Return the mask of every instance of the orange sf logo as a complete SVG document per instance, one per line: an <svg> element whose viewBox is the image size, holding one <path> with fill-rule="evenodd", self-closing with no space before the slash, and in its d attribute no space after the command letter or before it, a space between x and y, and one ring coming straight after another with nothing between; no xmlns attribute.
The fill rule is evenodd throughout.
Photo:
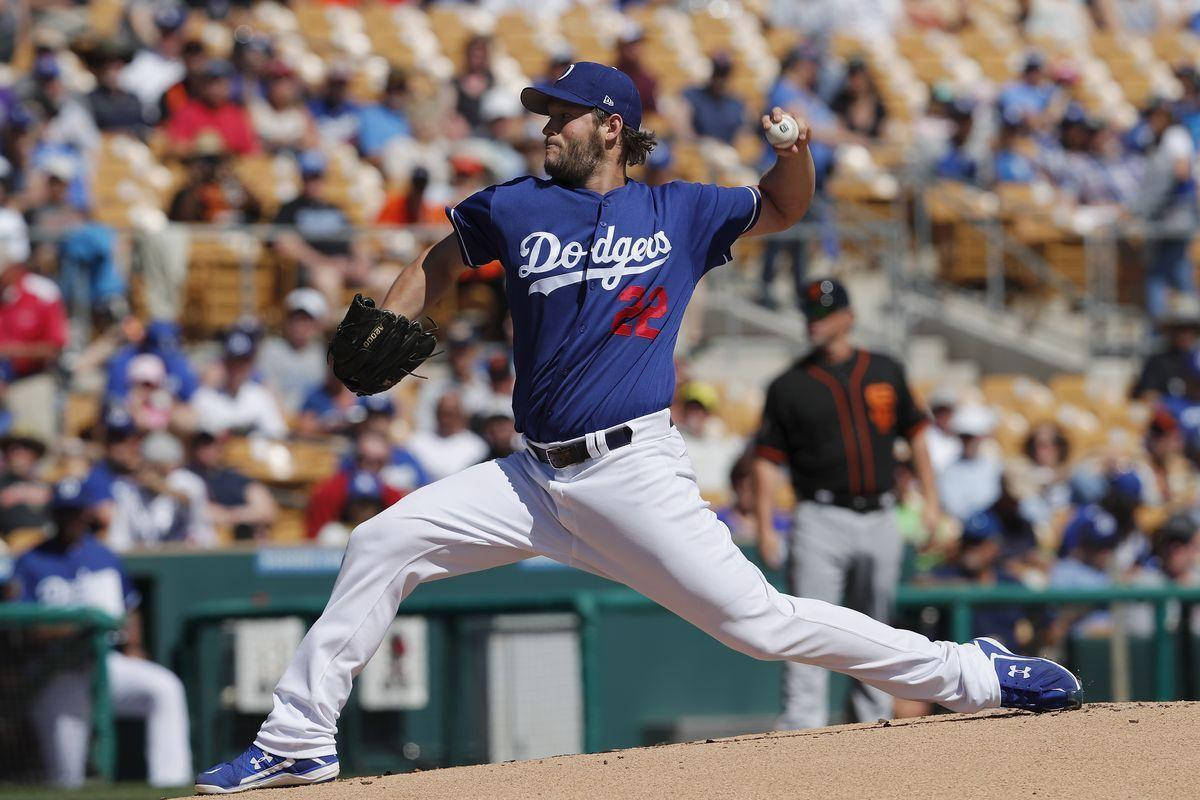
<svg viewBox="0 0 1200 800"><path fill-rule="evenodd" d="M874 383L866 386L864 393L871 420L881 434L890 432L896 423L896 394L892 385L885 383Z"/></svg>

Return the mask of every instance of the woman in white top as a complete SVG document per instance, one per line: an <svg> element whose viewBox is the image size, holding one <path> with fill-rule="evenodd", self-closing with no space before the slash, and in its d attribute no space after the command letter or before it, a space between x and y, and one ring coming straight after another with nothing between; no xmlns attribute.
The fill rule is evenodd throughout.
<svg viewBox="0 0 1200 800"><path fill-rule="evenodd" d="M298 152L314 148L317 144L316 126L310 111L304 103L297 78L290 68L280 62L273 62L264 71L267 82L264 98L250 101L249 111L253 126L265 150L274 153L284 151Z"/></svg>

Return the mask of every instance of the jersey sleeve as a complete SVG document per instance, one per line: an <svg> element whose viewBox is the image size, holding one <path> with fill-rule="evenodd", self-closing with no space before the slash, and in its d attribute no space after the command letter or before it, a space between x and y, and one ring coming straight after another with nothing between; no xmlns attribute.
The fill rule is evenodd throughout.
<svg viewBox="0 0 1200 800"><path fill-rule="evenodd" d="M736 239L751 229L757 221L761 211L762 199L758 188L750 186L726 187L704 184L697 187L694 209L693 227L699 251L697 255L697 279L713 268L732 261L731 248Z"/></svg>
<svg viewBox="0 0 1200 800"><path fill-rule="evenodd" d="M496 260L502 260L503 248L498 230L492 220L492 208L496 187L492 186L481 190L463 200L454 206L446 208L446 214L454 229L464 263L473 268L478 268Z"/></svg>
<svg viewBox="0 0 1200 800"><path fill-rule="evenodd" d="M921 430L930 418L925 409L917 403L910 390L904 368L897 363L897 375L895 388L897 397L897 420L899 433L907 437L911 437Z"/></svg>
<svg viewBox="0 0 1200 800"><path fill-rule="evenodd" d="M756 456L764 458L776 464L783 465L787 460L787 453L789 449L782 411L781 392L777 382L768 389L760 426L754 441L754 451Z"/></svg>

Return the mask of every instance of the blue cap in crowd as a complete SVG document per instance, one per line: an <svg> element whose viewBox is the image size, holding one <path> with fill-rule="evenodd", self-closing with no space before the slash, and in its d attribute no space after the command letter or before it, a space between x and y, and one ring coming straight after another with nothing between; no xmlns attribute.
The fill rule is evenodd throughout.
<svg viewBox="0 0 1200 800"><path fill-rule="evenodd" d="M318 151L304 151L298 155L298 165L301 177L306 179L323 176L326 170L326 160L323 154Z"/></svg>
<svg viewBox="0 0 1200 800"><path fill-rule="evenodd" d="M963 543L976 544L1001 536L1004 531L1002 523L994 513L985 511L973 514L964 522L961 536Z"/></svg>
<svg viewBox="0 0 1200 800"><path fill-rule="evenodd" d="M1064 530L1062 540L1062 550L1068 553L1076 547L1081 545L1097 549L1111 548L1117 545L1119 537L1117 522L1112 515L1097 505L1088 505L1081 508L1069 522Z"/></svg>
<svg viewBox="0 0 1200 800"><path fill-rule="evenodd" d="M136 426L132 417L125 408L118 406L111 406L104 415L104 424L106 439L110 441L127 438L136 432Z"/></svg>
<svg viewBox="0 0 1200 800"><path fill-rule="evenodd" d="M366 396L358 398L358 404L369 414L383 414L389 416L394 416L396 412L396 405L387 393L381 393L379 394Z"/></svg>
<svg viewBox="0 0 1200 800"><path fill-rule="evenodd" d="M365 500L376 501L382 501L383 487L381 480L373 473L364 470L360 470L352 474L348 489L348 501L361 501Z"/></svg>
<svg viewBox="0 0 1200 800"><path fill-rule="evenodd" d="M255 344L253 336L245 330L235 329L226 336L224 342L224 353L226 358L245 358L254 354Z"/></svg>
<svg viewBox="0 0 1200 800"><path fill-rule="evenodd" d="M183 26L187 18L185 10L179 5L175 3L162 3L156 9L154 15L154 22L159 29L170 32L177 30Z"/></svg>
<svg viewBox="0 0 1200 800"><path fill-rule="evenodd" d="M86 508L90 505L85 495L83 483L77 478L66 478L54 485L50 506L53 511L78 511Z"/></svg>
<svg viewBox="0 0 1200 800"><path fill-rule="evenodd" d="M1109 479L1109 491L1119 497L1135 504L1141 502L1143 491L1143 486L1140 478L1134 471L1126 471L1113 474Z"/></svg>
<svg viewBox="0 0 1200 800"><path fill-rule="evenodd" d="M525 108L536 114L548 115L548 102L553 99L621 115L626 126L635 131L640 129L642 117L642 104L639 92L630 77L616 68L593 62L581 61L570 65L562 75L550 86L527 87L521 91L521 102Z"/></svg>

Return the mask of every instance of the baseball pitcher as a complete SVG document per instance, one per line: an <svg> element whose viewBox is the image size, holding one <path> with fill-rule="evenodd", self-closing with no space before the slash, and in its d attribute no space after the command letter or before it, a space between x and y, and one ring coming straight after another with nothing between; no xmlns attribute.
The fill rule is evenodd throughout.
<svg viewBox="0 0 1200 800"><path fill-rule="evenodd" d="M686 304L704 273L727 262L737 237L782 231L804 216L815 184L805 127L775 109L761 120L779 157L757 186L724 187L676 182L654 188L626 178L626 166L641 163L654 145L653 134L641 130L642 102L630 77L612 67L579 61L550 86L523 90L524 107L549 119L544 127L547 180L527 177L483 189L447 211L454 231L401 273L379 306L357 297L329 346L336 374L358 393L383 392L431 353L434 338L414 321L468 269L499 259L505 269L515 337L514 415L529 447L522 452L480 464L421 488L354 530L329 602L276 687L273 708L252 745L240 757L199 774L197 792L222 793L330 780L339 773L334 731L354 678L377 649L400 604L419 584L543 555L628 585L727 644L755 658L804 662L839 671L898 696L937 702L955 711L971 711L1004 705L1039 710L1078 707L1082 687L1072 674L1052 661L1015 656L988 639L966 644L936 642L829 603L780 594L732 541L729 531L701 499L683 441L669 419L674 377L672 354Z"/></svg>

